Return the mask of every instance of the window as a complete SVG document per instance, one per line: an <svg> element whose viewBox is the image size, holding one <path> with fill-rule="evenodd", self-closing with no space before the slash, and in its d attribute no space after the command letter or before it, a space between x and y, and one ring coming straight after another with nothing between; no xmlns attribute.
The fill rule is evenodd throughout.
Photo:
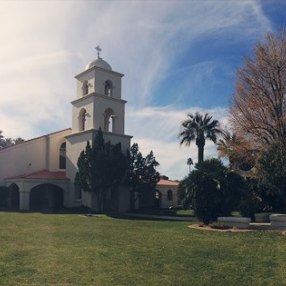
<svg viewBox="0 0 286 286"><path fill-rule="evenodd" d="M112 82L109 80L108 79L105 83L105 95L110 96L112 96Z"/></svg>
<svg viewBox="0 0 286 286"><path fill-rule="evenodd" d="M168 190L167 195L168 202L169 201L173 201L173 194L172 190Z"/></svg>
<svg viewBox="0 0 286 286"><path fill-rule="evenodd" d="M79 118L79 131L83 131L87 128L86 127L87 113L85 109L83 109L80 111Z"/></svg>
<svg viewBox="0 0 286 286"><path fill-rule="evenodd" d="M82 89L83 95L87 95L89 92L89 86L87 81L84 81L82 87Z"/></svg>
<svg viewBox="0 0 286 286"><path fill-rule="evenodd" d="M66 144L65 142L61 144L59 151L59 168L62 169L66 169Z"/></svg>
<svg viewBox="0 0 286 286"><path fill-rule="evenodd" d="M113 110L109 108L105 111L104 118L104 131L110 132L114 132L115 124L115 115Z"/></svg>

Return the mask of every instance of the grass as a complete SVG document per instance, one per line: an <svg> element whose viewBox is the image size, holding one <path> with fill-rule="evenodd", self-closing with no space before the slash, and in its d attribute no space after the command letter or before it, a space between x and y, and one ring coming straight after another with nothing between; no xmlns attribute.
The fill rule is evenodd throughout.
<svg viewBox="0 0 286 286"><path fill-rule="evenodd" d="M261 231L245 233L223 233L190 229L187 222L153 221L118 219L105 216L88 217L72 214L8 213L0 212L0 285L286 285L286 237L277 231Z"/></svg>
<svg viewBox="0 0 286 286"><path fill-rule="evenodd" d="M179 210L175 213L179 216L194 216L194 211L192 209L188 209L186 210L182 209L180 210Z"/></svg>

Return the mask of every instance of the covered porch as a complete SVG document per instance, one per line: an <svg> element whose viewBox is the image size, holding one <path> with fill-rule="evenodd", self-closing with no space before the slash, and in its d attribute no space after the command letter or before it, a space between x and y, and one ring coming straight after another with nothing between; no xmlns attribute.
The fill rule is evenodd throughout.
<svg viewBox="0 0 286 286"><path fill-rule="evenodd" d="M64 207L66 198L68 194L69 184L69 179L67 179L64 171L52 172L45 170L34 173L5 179L5 185L8 193L7 198L7 207L10 209L26 211L32 210L39 211L53 211L58 210ZM1 191L3 195L4 190Z"/></svg>

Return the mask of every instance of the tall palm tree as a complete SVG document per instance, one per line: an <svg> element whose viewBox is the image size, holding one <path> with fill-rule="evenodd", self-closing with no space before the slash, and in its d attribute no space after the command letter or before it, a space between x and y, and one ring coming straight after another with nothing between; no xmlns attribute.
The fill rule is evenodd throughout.
<svg viewBox="0 0 286 286"><path fill-rule="evenodd" d="M192 158L188 158L187 163L187 164L189 167L189 173L191 170L191 165L193 165L193 161Z"/></svg>
<svg viewBox="0 0 286 286"><path fill-rule="evenodd" d="M198 148L198 163L203 162L205 141L208 139L216 143L217 136L220 132L219 126L219 122L216 120L212 120L212 116L207 113L203 115L197 112L195 115L191 114L188 114L188 119L182 122L182 130L179 134L179 138L181 138L180 145L184 144L188 147L192 141L195 141Z"/></svg>

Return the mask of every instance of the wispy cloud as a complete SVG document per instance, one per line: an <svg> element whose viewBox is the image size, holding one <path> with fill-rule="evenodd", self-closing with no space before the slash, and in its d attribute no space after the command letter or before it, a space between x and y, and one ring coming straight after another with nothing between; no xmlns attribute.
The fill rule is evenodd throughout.
<svg viewBox="0 0 286 286"><path fill-rule="evenodd" d="M196 98L189 100L189 94L195 94L199 85L204 85L208 88L218 80L219 72L226 66L225 71L229 73L231 66L208 57L215 48L219 48L229 42L247 45L266 31L272 29L272 24L265 15L259 1L194 1L190 0L174 1L114 1L1 1L0 22L0 35L1 39L0 52L0 128L6 136L29 138L71 126L71 107L69 102L75 98L75 82L74 75L82 71L88 62L95 58L93 47L98 44L102 45L103 51L102 56L110 63L114 70L125 73L123 80L123 98L128 100L126 115L126 131L131 134L144 150L153 149L160 158L162 171L171 173L178 178L184 171L187 152L195 158L196 152L195 145L187 150L178 147L177 136L180 123L188 112L200 111L204 112L209 111L202 107ZM214 117L225 121L226 109L212 109ZM209 48L199 61L198 52L202 46ZM163 100L173 86L173 92L167 100ZM181 76L175 79L176 74ZM152 106L155 102L157 107Z"/></svg>

